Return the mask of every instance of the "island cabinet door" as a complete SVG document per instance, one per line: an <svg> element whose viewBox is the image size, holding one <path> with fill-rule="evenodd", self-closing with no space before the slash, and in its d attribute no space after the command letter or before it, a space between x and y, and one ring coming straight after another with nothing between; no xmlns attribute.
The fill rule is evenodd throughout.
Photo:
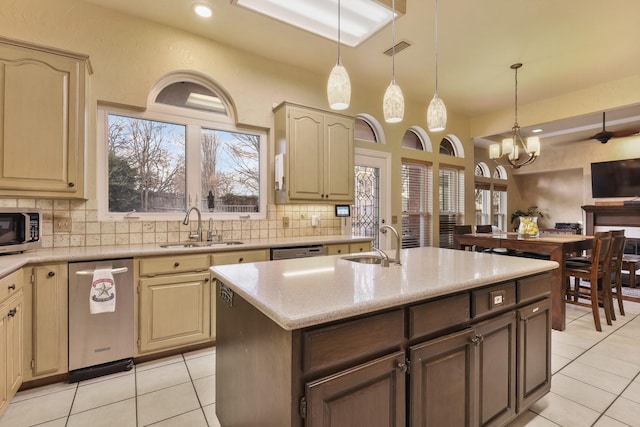
<svg viewBox="0 0 640 427"><path fill-rule="evenodd" d="M518 310L518 340L517 344L518 360L518 411L530 405L548 392L551 386L551 300L546 298Z"/></svg>
<svg viewBox="0 0 640 427"><path fill-rule="evenodd" d="M402 427L406 425L405 381L407 368L404 352L399 351L389 355L324 378L305 384L305 427L342 427L347 426L388 427Z"/></svg>
<svg viewBox="0 0 640 427"><path fill-rule="evenodd" d="M480 426L502 426L516 415L516 328L517 324L515 311L511 311L500 316L475 325L478 355L477 360L479 366L478 377L478 389L479 393L478 418Z"/></svg>
<svg viewBox="0 0 640 427"><path fill-rule="evenodd" d="M477 369L475 361L476 353L475 342L476 334L474 329L469 328L462 331L438 338L410 347L409 352L410 370L410 396L409 400L410 422L411 427L443 426L452 427L476 426L476 401Z"/></svg>

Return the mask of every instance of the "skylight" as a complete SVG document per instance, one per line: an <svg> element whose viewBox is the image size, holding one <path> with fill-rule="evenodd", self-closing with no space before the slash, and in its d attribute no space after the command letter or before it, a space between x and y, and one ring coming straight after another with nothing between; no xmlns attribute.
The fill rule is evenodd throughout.
<svg viewBox="0 0 640 427"><path fill-rule="evenodd" d="M338 9L337 0L235 0L238 5L265 15L337 42L337 15ZM354 48L382 28L392 20L392 14L390 9L373 0L349 0L341 2L341 14L340 35L341 43Z"/></svg>

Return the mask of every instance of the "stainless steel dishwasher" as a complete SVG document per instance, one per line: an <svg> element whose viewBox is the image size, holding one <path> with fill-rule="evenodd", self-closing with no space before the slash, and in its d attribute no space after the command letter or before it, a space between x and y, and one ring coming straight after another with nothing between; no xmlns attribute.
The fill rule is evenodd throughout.
<svg viewBox="0 0 640 427"><path fill-rule="evenodd" d="M69 382L75 382L107 374L131 369L133 365L134 335L134 326L133 259L114 259L89 262L72 262L68 263L69 281ZM115 287L115 311L91 314L89 300L95 269L110 269Z"/></svg>
<svg viewBox="0 0 640 427"><path fill-rule="evenodd" d="M271 248L271 260L291 259L298 258L302 258L327 255L327 248L320 245L308 245L306 246L287 247L275 248Z"/></svg>

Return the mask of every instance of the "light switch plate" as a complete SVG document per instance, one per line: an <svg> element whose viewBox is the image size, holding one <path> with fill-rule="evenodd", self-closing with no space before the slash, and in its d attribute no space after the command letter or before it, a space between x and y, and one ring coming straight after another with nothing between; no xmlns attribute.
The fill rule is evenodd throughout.
<svg viewBox="0 0 640 427"><path fill-rule="evenodd" d="M289 227L289 217L283 217L282 219L283 223L283 227L285 228Z"/></svg>
<svg viewBox="0 0 640 427"><path fill-rule="evenodd" d="M72 219L68 216L55 216L54 214L53 221L53 233L70 233L72 228Z"/></svg>

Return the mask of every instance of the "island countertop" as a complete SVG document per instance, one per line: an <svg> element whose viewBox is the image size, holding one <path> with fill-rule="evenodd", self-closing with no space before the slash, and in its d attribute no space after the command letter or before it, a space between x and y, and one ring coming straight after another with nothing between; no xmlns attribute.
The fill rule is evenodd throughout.
<svg viewBox="0 0 640 427"><path fill-rule="evenodd" d="M363 264L346 260L340 255L276 261L215 266L210 267L214 277L250 303L285 330L293 330L330 322L458 292L508 280L549 271L559 267L556 262L457 250L425 247L401 250L402 266L392 264L388 267L372 264Z"/></svg>

